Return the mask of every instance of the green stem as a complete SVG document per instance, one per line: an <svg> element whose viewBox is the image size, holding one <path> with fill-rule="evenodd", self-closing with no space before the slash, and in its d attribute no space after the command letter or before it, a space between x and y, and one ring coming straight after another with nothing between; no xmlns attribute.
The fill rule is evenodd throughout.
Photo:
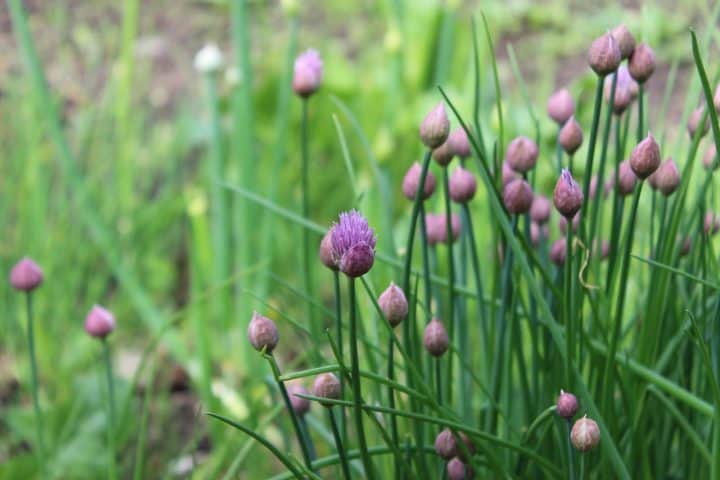
<svg viewBox="0 0 720 480"><path fill-rule="evenodd" d="M443 170L444 194L444 198L446 217L447 253L448 269L448 294L447 323L449 330L449 337L452 342L457 342L456 334L454 309L455 305L454 291L455 275L453 248L452 215L451 202L449 188L449 170L446 166ZM453 382L449 381L452 377L452 355L447 360L447 379L448 391L445 399L450 403L452 391L451 388Z"/></svg>
<svg viewBox="0 0 720 480"><path fill-rule="evenodd" d="M437 357L435 360L435 373L437 401L438 405L442 405L442 398L443 400L442 391L442 372L441 357Z"/></svg>
<svg viewBox="0 0 720 480"><path fill-rule="evenodd" d="M571 420L567 419L565 422L566 426L567 440L568 460L568 464L569 480L575 480L574 463L574 451L571 440Z"/></svg>
<svg viewBox="0 0 720 480"><path fill-rule="evenodd" d="M106 367L108 394L108 410L109 414L108 421L108 441L109 449L108 453L109 461L109 478L113 479L117 478L117 469L115 439L115 407L114 378L112 364L112 360L110 348L107 338L102 338L104 358Z"/></svg>
<svg viewBox="0 0 720 480"><path fill-rule="evenodd" d="M347 480L351 480L352 478L350 471L349 465L338 426L333 413L332 407L326 409L327 410L336 447L338 453L341 461L341 465L344 477Z"/></svg>
<svg viewBox="0 0 720 480"><path fill-rule="evenodd" d="M468 242L470 246L471 260L473 269L476 293L477 300L484 298L479 259L470 211L467 203L462 203L462 209L467 225L466 231L468 235ZM483 305L477 304L478 316L482 338L484 355L487 355L489 346L488 343L489 336L488 331L487 319L485 314L486 312Z"/></svg>
<svg viewBox="0 0 720 480"><path fill-rule="evenodd" d="M350 318L349 316L350 338L351 360L351 377L353 396L353 411L358 442L365 473L368 478L375 478L372 462L368 452L362 416L363 412L359 362L357 331L356 296L355 279L348 276ZM420 186L425 184L421 181ZM417 190L421 191L422 187Z"/></svg>
<svg viewBox="0 0 720 480"><path fill-rule="evenodd" d="M31 385L36 427L37 453L37 457L40 467L42 478L48 478L45 459L43 419L42 413L39 402L39 390L38 373L34 338L32 294L29 290L26 294L27 324L27 334L31 371Z"/></svg>
<svg viewBox="0 0 720 480"><path fill-rule="evenodd" d="M310 215L309 198L309 170L308 165L309 161L308 142L308 100L303 98L302 104L301 139L301 193L302 197L301 202L301 213L303 218L309 219ZM313 298L313 293L312 278L310 260L311 255L310 246L310 230L302 228L302 237L301 252L305 291L309 298ZM306 305L307 309L306 313L311 332L314 338L320 338L320 334L319 327L313 319L313 311L312 304L308 302Z"/></svg>
<svg viewBox="0 0 720 480"><path fill-rule="evenodd" d="M333 274L335 302L335 321L336 339L338 347L338 355L343 359L343 351L342 318L342 307L341 294L340 275L338 271L334 269ZM346 438L346 425L344 412L340 411L340 428L341 438L345 440ZM345 378L341 375L339 379L341 387L341 394L344 394L345 390ZM392 372L388 371L388 377L392 379ZM392 352L390 352L390 358L392 358ZM391 403L394 403L394 399L391 399Z"/></svg>
<svg viewBox="0 0 720 480"><path fill-rule="evenodd" d="M573 298L572 291L573 278L572 271L572 235L573 231L572 218L568 218L566 230L566 255L564 267L565 313L565 325L566 333L565 337L566 343L566 382L567 388L571 388L573 351L574 337L573 313L572 302Z"/></svg>
<svg viewBox="0 0 720 480"><path fill-rule="evenodd" d="M585 223L587 207L589 200L589 189L593 166L595 149L599 125L600 116L602 108L602 98L604 81L604 77L599 77L597 83L593 114L592 126L591 127L586 164L586 169L584 173L584 186L583 190L584 196L581 212L582 226L582 234L583 238L585 234ZM586 243L590 245L587 238L585 238ZM598 185L598 191L602 186Z"/></svg>
<svg viewBox="0 0 720 480"><path fill-rule="evenodd" d="M644 85L641 83L639 83L638 88L638 112L637 135L637 142L639 143L643 140L644 136Z"/></svg>

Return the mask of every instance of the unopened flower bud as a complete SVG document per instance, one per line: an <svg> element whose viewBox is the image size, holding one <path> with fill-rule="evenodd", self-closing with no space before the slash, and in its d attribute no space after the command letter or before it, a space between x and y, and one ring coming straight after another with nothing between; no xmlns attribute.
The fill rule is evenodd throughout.
<svg viewBox="0 0 720 480"><path fill-rule="evenodd" d="M455 436L451 430L445 427L437 436L434 443L434 447L437 455L446 460L456 457L459 453L459 448Z"/></svg>
<svg viewBox="0 0 720 480"><path fill-rule="evenodd" d="M610 33L606 33L592 42L588 55L588 63L598 76L605 76L615 71L618 67L622 59L622 53L617 42Z"/></svg>
<svg viewBox="0 0 720 480"><path fill-rule="evenodd" d="M10 273L9 279L11 286L17 290L29 292L40 286L43 281L44 277L42 269L30 257L24 257L14 265Z"/></svg>
<svg viewBox="0 0 720 480"><path fill-rule="evenodd" d="M307 98L316 92L321 86L323 75L323 63L319 54L316 50L310 49L301 54L295 61L292 85L294 92L302 98Z"/></svg>
<svg viewBox="0 0 720 480"><path fill-rule="evenodd" d="M532 169L536 164L539 152L538 147L533 140L523 136L521 136L512 140L508 146L505 158L506 163L515 171L519 173L525 173Z"/></svg>
<svg viewBox="0 0 720 480"><path fill-rule="evenodd" d="M392 282L391 282L387 289L379 296L378 303L385 317L392 327L395 327L401 323L406 317L408 313L408 303L405 295L402 289Z"/></svg>
<svg viewBox="0 0 720 480"><path fill-rule="evenodd" d="M337 377L332 373L324 373L317 376L313 384L312 391L314 396L328 399L337 400L341 398L341 386ZM321 402L322 405L328 407L333 407L332 403Z"/></svg>
<svg viewBox="0 0 720 480"><path fill-rule="evenodd" d="M451 131L448 137L447 143L449 143L454 154L461 158L467 158L471 156L470 142L465 131L461 126Z"/></svg>
<svg viewBox="0 0 720 480"><path fill-rule="evenodd" d="M446 330L442 323L437 318L433 318L427 325L425 328L423 338L423 343L426 350L434 357L440 357L448 350L450 341Z"/></svg>
<svg viewBox="0 0 720 480"><path fill-rule="evenodd" d="M458 167L454 171L449 180L449 195L452 200L457 203L466 203L474 197L477 189L477 181L472 173L462 167Z"/></svg>
<svg viewBox="0 0 720 480"><path fill-rule="evenodd" d="M547 107L548 115L559 125L564 125L567 121L575 113L575 103L571 94L567 89L564 88L557 91L550 96L547 103Z"/></svg>
<svg viewBox="0 0 720 480"><path fill-rule="evenodd" d="M551 214L552 205L549 199L542 195L534 194L529 214L532 221L541 225L546 223L549 219Z"/></svg>
<svg viewBox="0 0 720 480"><path fill-rule="evenodd" d="M702 160L704 168L707 170L715 169L718 167L717 156L717 152L716 147L713 142L708 148L705 153Z"/></svg>
<svg viewBox="0 0 720 480"><path fill-rule="evenodd" d="M531 207L533 199L533 193L529 183L522 179L515 179L506 185L503 190L503 201L509 213L514 214L520 214L527 213Z"/></svg>
<svg viewBox="0 0 720 480"><path fill-rule="evenodd" d="M84 327L85 330L90 336L98 338L104 338L114 330L115 326L115 319L112 313L108 310L98 305L94 305L86 317Z"/></svg>
<svg viewBox="0 0 720 480"><path fill-rule="evenodd" d="M574 417L578 409L578 405L577 398L572 394L561 390L556 403L556 410L559 416L568 419Z"/></svg>
<svg viewBox="0 0 720 480"><path fill-rule="evenodd" d="M555 241L551 247L549 254L551 261L558 266L562 266L564 264L566 256L566 238L562 237Z"/></svg>
<svg viewBox="0 0 720 480"><path fill-rule="evenodd" d="M697 131L700 130L700 137L706 135L709 129L709 123L703 107L699 107L692 112L688 120L687 128L691 139L694 138Z"/></svg>
<svg viewBox="0 0 720 480"><path fill-rule="evenodd" d="M332 229L330 229L324 236L320 243L319 252L319 257L321 262L328 268L334 271L338 271L338 267L332 252Z"/></svg>
<svg viewBox="0 0 720 480"><path fill-rule="evenodd" d="M648 133L648 136L643 140L633 149L629 161L631 167L636 176L641 180L645 179L653 173L659 166L661 162L660 151L659 146L652 135Z"/></svg>
<svg viewBox="0 0 720 480"><path fill-rule="evenodd" d="M618 171L618 190L619 194L624 196L628 195L632 193L635 187L637 180L637 178L630 165L628 161L624 161L620 163Z"/></svg>
<svg viewBox="0 0 720 480"><path fill-rule="evenodd" d="M678 189L680 182L680 173L674 161L670 158L663 162L652 176L654 177L658 188L664 196L668 196Z"/></svg>
<svg viewBox="0 0 720 480"><path fill-rule="evenodd" d="M720 229L720 217L716 214L711 211L708 211L705 216L704 221L704 231L706 235L717 234Z"/></svg>
<svg viewBox="0 0 720 480"><path fill-rule="evenodd" d="M553 199L555 207L564 217L571 218L579 211L582 205L584 197L581 189L567 169L563 169L556 185L553 195Z"/></svg>
<svg viewBox="0 0 720 480"><path fill-rule="evenodd" d="M432 153L433 158L439 165L443 167L447 167L455 156L455 153L449 141L449 136L448 139L442 144L433 150Z"/></svg>
<svg viewBox="0 0 720 480"><path fill-rule="evenodd" d="M616 86L613 100L613 112L617 115L621 115L632 102L637 95L639 90L638 84L630 75L627 66L623 65L618 68L616 81L614 76L606 76L604 92L606 101L610 101L612 93L612 85L614 82Z"/></svg>
<svg viewBox="0 0 720 480"><path fill-rule="evenodd" d="M611 32L611 34L616 41L621 51L622 59L628 59L634 50L636 42L634 37L627 27L623 23L614 28Z"/></svg>
<svg viewBox="0 0 720 480"><path fill-rule="evenodd" d="M532 221L530 225L530 240L532 245L536 247L540 244L541 240L549 238L549 227L545 224L540 226L537 222Z"/></svg>
<svg viewBox="0 0 720 480"><path fill-rule="evenodd" d="M600 431L596 422L590 419L585 416L575 422L571 431L571 442L576 449L581 452L587 452L596 447L600 440Z"/></svg>
<svg viewBox="0 0 720 480"><path fill-rule="evenodd" d="M448 461L446 468L448 480L464 480L469 477L467 475L467 468L460 458L455 457Z"/></svg>
<svg viewBox="0 0 720 480"><path fill-rule="evenodd" d="M408 170L404 177L402 185L403 194L411 201L415 200L417 190L419 185L422 172L422 166L416 161ZM422 198L425 200L429 198L434 192L436 187L436 177L428 170L425 179Z"/></svg>
<svg viewBox="0 0 720 480"><path fill-rule="evenodd" d="M631 75L638 83L642 84L648 80L654 71L656 60L653 50L646 43L638 43L628 61L628 69Z"/></svg>
<svg viewBox="0 0 720 480"><path fill-rule="evenodd" d="M270 354L275 348L279 341L279 334L276 326L274 322L268 318L261 315L257 312L253 312L252 318L248 326L248 338L253 348L259 351L264 350Z"/></svg>
<svg viewBox="0 0 720 480"><path fill-rule="evenodd" d="M421 123L419 131L421 140L426 147L430 149L435 149L444 143L448 137L450 126L444 105L441 101L435 108L428 113Z"/></svg>
<svg viewBox="0 0 720 480"><path fill-rule="evenodd" d="M589 186L589 198L594 199L597 193L598 182L598 178L597 175L593 175L591 178Z"/></svg>
<svg viewBox="0 0 720 480"><path fill-rule="evenodd" d="M501 171L502 178L502 182L503 186L505 186L512 181L518 178L520 178L516 172L505 162L502 165L502 173Z"/></svg>
<svg viewBox="0 0 720 480"><path fill-rule="evenodd" d="M286 388L291 405L291 407L298 416L303 416L309 412L311 404L310 405L310 400L298 396L295 394L309 395L309 392L302 384L293 382L288 384Z"/></svg>
<svg viewBox="0 0 720 480"><path fill-rule="evenodd" d="M223 61L223 55L218 46L212 43L206 45L197 52L194 59L194 67L199 73L206 74L217 72L222 67Z"/></svg>
<svg viewBox="0 0 720 480"><path fill-rule="evenodd" d="M574 116L571 116L569 120L564 124L559 133L558 142L568 155L573 155L579 148L582 144L583 140L583 135L582 128L576 120Z"/></svg>

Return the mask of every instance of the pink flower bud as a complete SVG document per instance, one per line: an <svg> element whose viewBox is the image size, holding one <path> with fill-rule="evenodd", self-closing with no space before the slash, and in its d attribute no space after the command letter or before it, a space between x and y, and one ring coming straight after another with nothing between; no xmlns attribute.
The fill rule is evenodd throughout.
<svg viewBox="0 0 720 480"><path fill-rule="evenodd" d="M587 452L596 447L600 440L600 431L596 422L590 419L589 420L586 416L576 421L571 431L571 442L576 449L581 452Z"/></svg>
<svg viewBox="0 0 720 480"><path fill-rule="evenodd" d="M663 162L652 176L654 177L658 188L664 196L668 196L678 189L680 182L680 173L674 161L670 158Z"/></svg>
<svg viewBox="0 0 720 480"><path fill-rule="evenodd" d="M560 238L554 242L551 248L549 255L552 262L561 267L564 264L566 256L566 238Z"/></svg>
<svg viewBox="0 0 720 480"><path fill-rule="evenodd" d="M445 214L434 214L428 213L425 218L426 222L426 232L427 240L430 245L435 245L439 243L447 243L447 218ZM455 242L459 238L461 231L461 221L458 215L453 213L451 217L451 232L453 237L451 241Z"/></svg>
<svg viewBox="0 0 720 480"><path fill-rule="evenodd" d="M700 129L701 130L700 137L702 137L706 135L709 129L709 125L708 118L704 116L705 112L703 107L699 107L692 112L688 120L687 128L691 139L695 137L696 132Z"/></svg>
<svg viewBox="0 0 720 480"><path fill-rule="evenodd" d="M324 236L320 243L319 252L319 257L321 262L328 268L334 271L338 271L338 267L332 252L332 229L330 229Z"/></svg>
<svg viewBox="0 0 720 480"><path fill-rule="evenodd" d="M449 428L444 428L437 436L434 443L434 447L437 454L443 459L448 460L458 455L459 454L459 450L457 442L453 433Z"/></svg>
<svg viewBox="0 0 720 480"><path fill-rule="evenodd" d="M462 127L458 127L449 134L447 143L449 143L454 154L461 158L467 158L471 156L470 142L465 131Z"/></svg>
<svg viewBox="0 0 720 480"><path fill-rule="evenodd" d="M646 179L649 176L659 167L661 160L659 146L651 134L647 134L649 135L637 145L632 152L629 161L631 167L637 177L642 180Z"/></svg>
<svg viewBox="0 0 720 480"><path fill-rule="evenodd" d="M603 77L615 71L618 67L622 59L622 53L618 44L611 34L607 33L592 42L588 55L588 63L598 76Z"/></svg>
<svg viewBox="0 0 720 480"><path fill-rule="evenodd" d="M628 161L624 161L619 164L618 178L619 176L618 185L618 190L619 194L624 196L632 193L635 187L637 180L637 178L632 169Z"/></svg>
<svg viewBox="0 0 720 480"><path fill-rule="evenodd" d="M12 267L9 278L10 283L16 290L29 292L40 286L43 281L44 277L42 269L30 257L24 257Z"/></svg>
<svg viewBox="0 0 720 480"><path fill-rule="evenodd" d="M559 125L564 125L567 121L575 112L575 103L572 96L568 90L563 88L557 91L550 96L547 103L547 107L548 115Z"/></svg>
<svg viewBox="0 0 720 480"><path fill-rule="evenodd" d="M457 456L449 460L446 467L447 471L448 480L464 480L469 477L467 475L467 468L465 464Z"/></svg>
<svg viewBox="0 0 720 480"><path fill-rule="evenodd" d="M86 317L84 327L85 330L90 336L98 338L104 338L115 329L115 319L112 313L106 309L98 305L94 305Z"/></svg>
<svg viewBox="0 0 720 480"><path fill-rule="evenodd" d="M542 239L547 239L549 236L549 229L547 225L540 225L533 221L532 221L530 225L530 240L532 245L536 247L539 245Z"/></svg>
<svg viewBox="0 0 720 480"><path fill-rule="evenodd" d="M477 181L472 173L462 167L458 167L454 171L449 180L449 194L452 200L457 203L466 203L474 197L477 189Z"/></svg>
<svg viewBox="0 0 720 480"><path fill-rule="evenodd" d="M567 419L571 419L576 413L578 409L578 405L577 398L572 394L561 390L558 398L556 404L556 410L559 416Z"/></svg>
<svg viewBox="0 0 720 480"><path fill-rule="evenodd" d="M720 229L720 218L716 213L715 215L712 211L708 211L705 216L704 223L704 231L706 235L713 234L713 235L717 234Z"/></svg>
<svg viewBox="0 0 720 480"><path fill-rule="evenodd" d="M502 182L503 186L505 186L512 181L518 178L520 178L518 174L505 162L502 165L502 173L501 171L502 178Z"/></svg>
<svg viewBox="0 0 720 480"><path fill-rule="evenodd" d="M583 134L582 129L573 115L570 118L560 130L558 138L558 142L568 155L573 155L579 148L582 144L583 140Z"/></svg>
<svg viewBox="0 0 720 480"><path fill-rule="evenodd" d="M611 32L611 34L616 41L621 51L622 59L626 59L630 57L634 50L636 42L634 37L627 27L623 23L614 28Z"/></svg>
<svg viewBox="0 0 720 480"><path fill-rule="evenodd" d="M653 51L646 43L638 43L628 61L628 69L631 75L638 83L642 84L650 78L655 69L656 59Z"/></svg>
<svg viewBox="0 0 720 480"><path fill-rule="evenodd" d="M392 327L395 327L401 323L406 317L408 313L408 303L405 295L402 289L392 282L391 282L389 286L378 298L378 303L385 317Z"/></svg>
<svg viewBox="0 0 720 480"><path fill-rule="evenodd" d="M552 205L548 198L539 194L534 194L530 210L530 217L532 221L541 225L547 223L551 215Z"/></svg>
<svg viewBox="0 0 720 480"><path fill-rule="evenodd" d="M447 167L455 156L455 153L450 144L449 138L442 144L433 150L432 155L434 160L442 167Z"/></svg>
<svg viewBox="0 0 720 480"><path fill-rule="evenodd" d="M616 74L617 76L615 94L613 102L613 112L617 115L622 114L637 96L639 88L637 83L630 75L626 66L621 65ZM614 80L614 76L607 76L605 82L605 87L604 91L606 101L610 101L612 90L612 85Z"/></svg>
<svg viewBox="0 0 720 480"><path fill-rule="evenodd" d="M713 102L716 111L720 111L720 84L716 86L716 89L714 93Z"/></svg>
<svg viewBox="0 0 720 480"><path fill-rule="evenodd" d="M298 396L295 394L309 395L309 391L300 383L289 383L286 388L293 411L299 416L303 416L309 412L311 404L310 405L310 400Z"/></svg>
<svg viewBox="0 0 720 480"><path fill-rule="evenodd" d="M532 189L528 183L522 179L515 179L506 185L503 190L503 201L509 213L514 214L520 214L527 213L531 207L533 199L533 194Z"/></svg>
<svg viewBox="0 0 720 480"><path fill-rule="evenodd" d="M718 167L717 156L717 152L716 147L713 142L708 148L705 153L702 160L704 168L707 170L715 169Z"/></svg>
<svg viewBox="0 0 720 480"><path fill-rule="evenodd" d="M430 149L435 149L444 143L448 137L450 126L444 105L441 101L434 109L429 112L422 122L419 130L421 139L424 145Z"/></svg>
<svg viewBox="0 0 720 480"><path fill-rule="evenodd" d="M583 192L573 178L571 174L567 169L563 169L556 185L553 195L553 199L555 207L565 218L572 218L580 209L584 200Z"/></svg>
<svg viewBox="0 0 720 480"><path fill-rule="evenodd" d="M433 318L427 325L424 331L423 340L425 349L434 357L440 357L448 350L450 341L446 330L442 323L437 318Z"/></svg>
<svg viewBox="0 0 720 480"><path fill-rule="evenodd" d="M422 171L421 165L416 161L408 170L403 180L402 187L403 193L408 200L414 201L419 184ZM436 187L436 177L428 170L425 180L422 199L425 200L429 198L434 192Z"/></svg>
<svg viewBox="0 0 720 480"><path fill-rule="evenodd" d="M297 57L294 66L293 82L292 85L296 94L304 98L307 98L317 91L321 85L323 74L323 63L317 51L309 49Z"/></svg>
<svg viewBox="0 0 720 480"><path fill-rule="evenodd" d="M506 163L515 171L519 173L525 173L532 169L536 164L539 153L538 148L534 141L524 136L520 136L512 140L508 146L505 158Z"/></svg>
<svg viewBox="0 0 720 480"><path fill-rule="evenodd" d="M254 349L261 352L264 348L267 353L271 353L275 348L279 341L279 334L276 326L274 322L268 318L261 315L257 312L253 312L252 318L248 326L248 338Z"/></svg>
<svg viewBox="0 0 720 480"><path fill-rule="evenodd" d="M314 396L335 400L341 399L341 386L339 381L333 373L324 373L317 376L314 382L312 390ZM333 407L332 403L321 402L322 405L326 407Z"/></svg>

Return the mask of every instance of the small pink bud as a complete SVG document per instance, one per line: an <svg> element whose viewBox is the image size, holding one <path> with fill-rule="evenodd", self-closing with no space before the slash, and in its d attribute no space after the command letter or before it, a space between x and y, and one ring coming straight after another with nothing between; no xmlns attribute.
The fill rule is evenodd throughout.
<svg viewBox="0 0 720 480"><path fill-rule="evenodd" d="M527 213L531 207L533 199L533 194L532 189L528 183L522 179L515 179L506 185L503 190L503 201L509 213L514 214L520 214Z"/></svg>
<svg viewBox="0 0 720 480"><path fill-rule="evenodd" d="M29 292L40 286L43 281L44 277L42 269L30 257L24 257L14 265L10 273L9 279L12 287L20 291L24 291Z"/></svg>
<svg viewBox="0 0 720 480"><path fill-rule="evenodd" d="M317 376L314 382L312 390L314 396L335 400L341 399L341 386L339 381L333 373L324 373ZM327 403L321 402L322 405L326 407L332 407L333 403Z"/></svg>
<svg viewBox="0 0 720 480"><path fill-rule="evenodd" d="M434 160L442 167L447 167L455 156L455 153L449 141L449 136L448 139L442 144L433 150L432 155Z"/></svg>
<svg viewBox="0 0 720 480"><path fill-rule="evenodd" d="M512 181L518 178L520 178L518 174L505 162L502 165L502 182L503 186L505 186Z"/></svg>
<svg viewBox="0 0 720 480"><path fill-rule="evenodd" d="M472 173L462 167L458 167L454 171L449 180L449 194L452 200L457 203L466 203L474 197L477 189L477 181Z"/></svg>
<svg viewBox="0 0 720 480"><path fill-rule="evenodd" d="M448 480L464 480L469 477L467 475L467 468L465 464L457 456L449 460L446 467L447 471Z"/></svg>
<svg viewBox="0 0 720 480"><path fill-rule="evenodd" d="M449 428L444 428L437 436L434 443L434 447L437 454L443 459L448 460L459 455L459 450L457 442L453 433Z"/></svg>
<svg viewBox="0 0 720 480"><path fill-rule="evenodd" d="M593 175L591 178L589 188L589 198L594 199L597 193L598 179L596 175Z"/></svg>
<svg viewBox="0 0 720 480"><path fill-rule="evenodd" d="M575 422L571 431L571 442L576 449L581 452L587 452L596 447L600 440L600 431L596 422L590 419L585 416Z"/></svg>
<svg viewBox="0 0 720 480"><path fill-rule="evenodd" d="M717 156L717 152L716 147L713 142L708 148L705 153L702 160L704 168L707 170L715 169L718 167Z"/></svg>
<svg viewBox="0 0 720 480"><path fill-rule="evenodd" d="M391 282L387 289L379 296L378 303L385 317L392 327L395 327L401 323L406 317L408 313L408 303L405 295L402 289L392 282Z"/></svg>
<svg viewBox="0 0 720 480"><path fill-rule="evenodd" d="M425 349L434 357L440 357L446 352L449 347L449 338L446 330L442 323L437 318L433 318L427 325L424 330L423 341Z"/></svg>
<svg viewBox="0 0 720 480"><path fill-rule="evenodd" d="M317 51L310 49L301 54L295 61L294 68L293 81L292 86L296 94L304 98L309 97L318 90L321 84L323 75L323 63Z"/></svg>
<svg viewBox="0 0 720 480"><path fill-rule="evenodd" d="M447 142L449 143L454 154L461 158L467 158L471 156L470 142L465 131L462 127L458 127L449 134Z"/></svg>
<svg viewBox="0 0 720 480"><path fill-rule="evenodd" d="M657 170L661 162L660 149L652 134L648 134L648 136L637 145L632 152L629 161L631 167L636 176L641 180L645 179Z"/></svg>
<svg viewBox="0 0 720 480"><path fill-rule="evenodd" d="M403 193L408 200L414 201L419 184L422 171L422 166L416 161L408 170L403 180L402 187ZM425 180L423 192L423 200L427 199L434 193L436 186L436 177L428 170Z"/></svg>
<svg viewBox="0 0 720 480"><path fill-rule="evenodd" d="M611 32L611 34L616 41L621 51L622 59L626 59L630 57L634 50L636 42L634 37L627 27L623 23L614 28Z"/></svg>
<svg viewBox="0 0 720 480"><path fill-rule="evenodd" d="M521 173L529 172L536 164L539 153L538 148L534 141L524 136L520 136L512 140L508 146L505 158L506 163L516 172Z"/></svg>
<svg viewBox="0 0 720 480"><path fill-rule="evenodd" d="M687 128L691 139L695 137L696 132L700 129L700 138L706 135L709 129L709 124L707 116L704 117L705 112L703 107L699 107L692 112L688 120Z"/></svg>
<svg viewBox="0 0 720 480"><path fill-rule="evenodd" d="M557 91L550 96L547 103L547 107L548 115L559 125L564 125L567 121L575 113L575 103L572 96L568 90L563 88Z"/></svg>
<svg viewBox="0 0 720 480"><path fill-rule="evenodd" d="M574 417L578 409L578 405L577 398L572 394L561 390L556 403L556 410L559 416L568 419Z"/></svg>
<svg viewBox="0 0 720 480"><path fill-rule="evenodd" d="M319 252L319 257L321 262L328 268L334 271L338 271L338 267L332 252L332 229L330 229L324 236L320 243Z"/></svg>
<svg viewBox="0 0 720 480"><path fill-rule="evenodd" d="M680 173L674 161L670 158L663 162L652 177L654 177L658 188L664 196L668 196L678 189L680 182Z"/></svg>
<svg viewBox="0 0 720 480"><path fill-rule="evenodd" d="M248 326L248 339L255 350L262 351L264 347L267 353L271 353L277 345L279 340L279 334L276 326L274 322L268 318L261 315L257 312L253 312L252 318Z"/></svg>
<svg viewBox="0 0 720 480"><path fill-rule="evenodd" d="M289 383L286 388L293 411L299 416L303 416L309 412L311 404L310 405L310 400L298 396L295 394L309 395L309 391L300 383Z"/></svg>
<svg viewBox="0 0 720 480"><path fill-rule="evenodd" d="M439 243L447 243L447 218L445 214L434 214L428 213L426 216L426 230L427 240L430 245L435 245ZM458 240L461 232L461 221L458 215L453 213L451 217L451 225L452 241L454 242Z"/></svg>
<svg viewBox="0 0 720 480"><path fill-rule="evenodd" d="M548 198L539 194L534 194L530 210L530 217L532 221L541 225L547 223L551 215L552 205Z"/></svg>
<svg viewBox="0 0 720 480"><path fill-rule="evenodd" d="M656 62L655 54L651 48L646 43L640 43L636 45L634 50L628 61L628 69L631 75L638 83L642 84L648 80L654 71Z"/></svg>
<svg viewBox="0 0 720 480"><path fill-rule="evenodd" d="M708 211L705 216L704 223L704 231L706 235L713 234L713 235L717 234L720 229L720 218L716 213L715 215L712 211Z"/></svg>
<svg viewBox="0 0 720 480"><path fill-rule="evenodd" d="M444 143L448 137L450 126L444 105L441 101L435 108L428 113L422 122L419 129L420 137L424 145L430 149L435 149Z"/></svg>
<svg viewBox="0 0 720 480"><path fill-rule="evenodd" d="M583 140L583 135L582 128L576 120L574 116L571 116L561 129L558 138L558 142L568 155L573 155L579 148L582 144Z"/></svg>
<svg viewBox="0 0 720 480"><path fill-rule="evenodd" d="M551 248L549 255L552 262L561 267L564 264L566 256L566 238L560 238L554 242Z"/></svg>
<svg viewBox="0 0 720 480"><path fill-rule="evenodd" d="M590 47L588 55L588 63L598 76L603 77L615 71L619 66L622 59L622 53L618 44L610 33L607 33L593 41Z"/></svg>
<svg viewBox="0 0 720 480"><path fill-rule="evenodd" d="M540 225L533 221L532 221L530 225L530 236L531 244L537 247L540 243L542 239L547 239L549 236L549 229L547 225Z"/></svg>
<svg viewBox="0 0 720 480"><path fill-rule="evenodd" d="M617 115L622 114L632 102L637 95L639 88L637 83L630 75L626 66L621 65L616 74L617 76L615 94L613 102L613 112ZM614 81L614 76L607 76L605 82L604 92L606 101L610 101L612 90L612 85Z"/></svg>
<svg viewBox="0 0 720 480"><path fill-rule="evenodd" d="M556 185L553 195L553 199L555 207L565 218L572 218L580 209L584 200L583 192L573 178L571 174L567 169L563 169Z"/></svg>
<svg viewBox="0 0 720 480"><path fill-rule="evenodd" d="M104 338L115 329L115 319L112 313L108 310L98 305L94 305L86 317L84 327L85 331L91 336L98 338Z"/></svg>
<svg viewBox="0 0 720 480"><path fill-rule="evenodd" d="M619 176L618 185L618 190L619 194L624 196L632 193L635 187L637 180L637 178L630 165L628 161L624 161L619 164L618 178Z"/></svg>

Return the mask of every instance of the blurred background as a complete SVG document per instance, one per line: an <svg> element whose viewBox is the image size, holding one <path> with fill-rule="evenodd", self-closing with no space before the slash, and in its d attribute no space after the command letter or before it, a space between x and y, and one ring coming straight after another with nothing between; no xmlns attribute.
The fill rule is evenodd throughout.
<svg viewBox="0 0 720 480"><path fill-rule="evenodd" d="M557 88L568 87L577 100L579 121L588 129L595 79L584 58L591 40L622 22L658 53L658 70L648 83L650 130L666 139L666 155L685 147L685 119L701 97L690 50L689 26L697 28L706 45L717 44L716 5L700 0L683 2L461 1L252 1L239 10L226 1L152 0L28 0L23 3L39 64L20 35L6 3L0 7L0 265L5 273L22 255L30 255L44 268L46 280L36 299L39 369L54 476L58 478L100 478L105 470L103 396L99 346L82 332L83 317L95 302L114 311L119 325L112 338L120 399L126 399L125 422L121 422L122 468L128 479L136 469L138 438L143 438L146 477L259 478L279 468L246 460L254 445L234 431L212 434L203 413L213 406L239 419L260 423L279 404L266 393L267 371L249 376L259 361L246 350L245 329L253 308L280 320L281 336L298 339L281 360L290 370L296 355L314 344L291 323L303 320L298 226L266 207L240 199L225 183L246 188L297 214L299 210L300 104L290 88L292 61L304 49L317 48L326 65L323 87L310 103L311 221L327 227L341 211L358 204L379 232L379 251L395 254L394 236L405 231L406 204L398 188L405 170L423 154L417 135L418 120L441 98L435 86L441 85L465 115L472 112L474 62L471 18L476 22L481 77L481 122L494 136L499 133L492 61L479 9L484 13L497 57L506 142L515 135L540 133L541 155L538 184L547 195L555 182L552 158L557 127L545 114L546 98ZM0 478L29 478L36 467L28 445L33 435L22 297L0 281ZM225 266L218 274L210 213L217 192L231 208L225 223L231 239ZM192 67L195 53L207 43L217 43L225 60L217 72L203 75ZM332 284L317 268L314 290L330 304ZM223 159L220 180L207 173L212 158ZM479 239L489 259L494 253L487 234ZM393 278L388 267L378 273L378 285ZM209 375L211 392L200 392L200 378ZM37 80L42 67L51 95ZM203 364L203 349L210 351L211 364ZM704 53L711 65L717 49ZM272 438L282 438L282 430L269 430Z"/></svg>

